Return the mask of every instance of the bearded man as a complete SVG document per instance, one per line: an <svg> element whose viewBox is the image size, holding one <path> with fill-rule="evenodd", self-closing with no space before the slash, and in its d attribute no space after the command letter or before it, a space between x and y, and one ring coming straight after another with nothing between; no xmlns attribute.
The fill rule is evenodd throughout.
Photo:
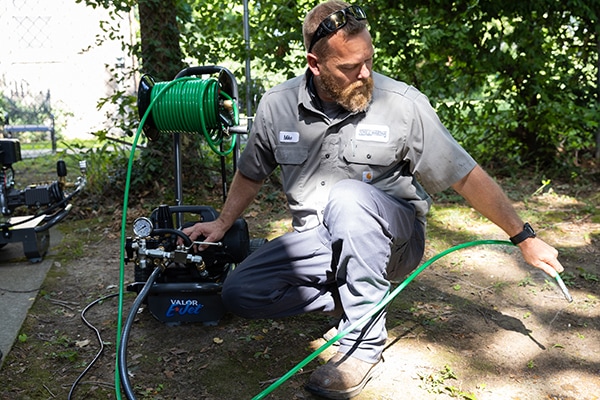
<svg viewBox="0 0 600 400"><path fill-rule="evenodd" d="M363 8L336 0L318 5L307 14L303 26L303 35L307 53L307 72L269 90L260 101L247 145L239 159L238 168L222 211L215 221L197 224L183 231L193 240L201 236L208 242L218 242L256 196L264 180L279 166L292 218L294 231L266 243L235 268L225 280L222 295L226 307L233 313L248 318L278 318L309 312L321 312L340 317L338 329L345 330L365 315L389 293L392 280L400 278L417 267L424 253L426 217L432 202L428 194L452 187L476 209L505 231L520 248L526 261L553 276L562 270L554 248L537 238L528 224L524 224L501 189L453 138L438 118L426 97L415 88L372 71L374 50ZM308 390L325 398L344 399L357 395L381 367L383 350L386 342L385 315L384 311L340 339L337 355L314 371L306 386Z"/></svg>

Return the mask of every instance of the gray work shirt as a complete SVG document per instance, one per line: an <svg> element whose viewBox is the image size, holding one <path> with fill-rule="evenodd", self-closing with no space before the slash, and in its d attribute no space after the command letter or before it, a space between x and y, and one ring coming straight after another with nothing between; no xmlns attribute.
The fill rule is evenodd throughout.
<svg viewBox="0 0 600 400"><path fill-rule="evenodd" d="M321 222L330 189L337 182L344 179L356 179L369 183L396 198L406 200L415 206L418 216L423 222L432 202L426 191L433 193L446 189L468 174L477 163L453 138L440 121L425 95L413 87L373 72L374 88L372 101L367 111L356 113L344 112L331 119L320 109L318 99L311 95L307 85L312 73L308 72L304 75L289 80L269 90L262 98L258 107L248 142L239 160L239 172L250 179L263 180L279 165L281 169L284 189L293 218L293 227L300 231L313 228Z"/></svg>

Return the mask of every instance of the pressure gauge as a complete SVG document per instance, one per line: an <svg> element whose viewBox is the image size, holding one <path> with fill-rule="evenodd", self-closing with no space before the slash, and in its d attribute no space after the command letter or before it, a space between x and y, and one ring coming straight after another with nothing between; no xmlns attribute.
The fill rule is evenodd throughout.
<svg viewBox="0 0 600 400"><path fill-rule="evenodd" d="M136 219L133 223L133 231L136 236L141 237L145 237L149 236L152 232L153 228L153 225L149 218L141 217Z"/></svg>

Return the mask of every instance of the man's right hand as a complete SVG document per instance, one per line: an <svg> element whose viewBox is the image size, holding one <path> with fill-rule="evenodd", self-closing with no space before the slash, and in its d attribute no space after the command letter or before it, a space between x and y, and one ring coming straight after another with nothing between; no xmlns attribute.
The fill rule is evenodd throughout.
<svg viewBox="0 0 600 400"><path fill-rule="evenodd" d="M193 241L199 238L206 242L219 242L225 235L225 234L255 197L264 181L255 181L246 177L238 171L237 171L233 179L230 190L222 210L217 219L213 221L199 223L181 230ZM199 246L199 250L204 250L207 246ZM182 244L183 240L178 238L178 244Z"/></svg>
<svg viewBox="0 0 600 400"><path fill-rule="evenodd" d="M201 237L201 241L210 242L217 242L223 238L228 228L220 219L215 219L217 220L206 222L200 222L184 229L181 231L185 234L193 241L194 241ZM203 250L209 246L203 245L205 246L199 246L199 250ZM183 244L183 240L179 239L177 244Z"/></svg>

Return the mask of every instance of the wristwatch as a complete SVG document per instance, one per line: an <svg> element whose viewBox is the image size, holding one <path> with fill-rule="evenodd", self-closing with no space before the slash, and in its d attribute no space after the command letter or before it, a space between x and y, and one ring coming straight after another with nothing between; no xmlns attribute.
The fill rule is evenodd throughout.
<svg viewBox="0 0 600 400"><path fill-rule="evenodd" d="M532 238L536 237L536 233L535 232L529 223L525 223L522 231L516 235L511 237L510 236L510 241L515 245L516 245L522 242L526 239L528 238Z"/></svg>

